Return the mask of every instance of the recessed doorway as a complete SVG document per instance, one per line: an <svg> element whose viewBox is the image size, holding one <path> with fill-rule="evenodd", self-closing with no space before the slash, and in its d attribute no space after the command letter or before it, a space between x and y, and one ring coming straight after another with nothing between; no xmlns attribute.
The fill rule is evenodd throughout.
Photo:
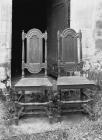
<svg viewBox="0 0 102 140"><path fill-rule="evenodd" d="M24 30L26 32L33 28L36 28L42 31L43 32L47 31L48 35L48 39L47 43L48 53L49 59L52 58L56 57L56 53L57 43L57 31L58 29L62 29L66 27L69 27L70 22L69 21L70 12L69 14L68 2L71 0L31 0L30 0L13 0L12 13L12 51L11 70L11 77L14 77L21 76L21 72L22 50L22 30Z"/></svg>

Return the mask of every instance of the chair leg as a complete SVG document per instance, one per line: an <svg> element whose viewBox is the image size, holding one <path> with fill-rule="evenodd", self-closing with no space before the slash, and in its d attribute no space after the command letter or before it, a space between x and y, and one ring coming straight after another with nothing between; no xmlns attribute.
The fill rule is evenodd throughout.
<svg viewBox="0 0 102 140"><path fill-rule="evenodd" d="M57 106L57 122L61 122L61 90L59 90L58 93Z"/></svg>
<svg viewBox="0 0 102 140"><path fill-rule="evenodd" d="M21 107L20 111L18 108L19 108L17 101L18 102L21 100L16 97L15 106L15 125L18 125L18 123L20 116L22 112L23 109L24 111L24 107ZM25 102L25 91L22 91L22 94L24 98L24 104Z"/></svg>
<svg viewBox="0 0 102 140"><path fill-rule="evenodd" d="M88 115L88 117L89 119L94 121L96 119L95 114L93 110L90 106L89 104L83 104L82 106L84 110L84 113L85 111Z"/></svg>
<svg viewBox="0 0 102 140"><path fill-rule="evenodd" d="M80 89L80 99L83 100L85 96L84 97L83 89Z"/></svg>
<svg viewBox="0 0 102 140"><path fill-rule="evenodd" d="M17 117L15 117L15 125L18 125L19 118Z"/></svg>
<svg viewBox="0 0 102 140"><path fill-rule="evenodd" d="M93 105L93 100L89 101L88 103L84 104L81 105L84 110L84 113L88 114L88 118L92 120L95 120L96 118L96 116L93 108L94 104ZM83 89L81 89L81 93L80 97L81 95L81 100L84 100L86 97L83 92ZM89 97L87 96L87 98L91 98Z"/></svg>
<svg viewBox="0 0 102 140"><path fill-rule="evenodd" d="M18 106L16 102L15 104L15 116L14 121L15 119L15 125L18 125L19 118L18 115Z"/></svg>
<svg viewBox="0 0 102 140"><path fill-rule="evenodd" d="M94 101L92 100L89 105L91 114L89 112L89 120L90 118L93 122L94 121L98 119L96 114L94 110Z"/></svg>
<svg viewBox="0 0 102 140"><path fill-rule="evenodd" d="M49 102L48 113L49 122L52 123L53 121L53 108L52 95L52 90L53 89L49 88L48 93L48 97L50 104Z"/></svg>
<svg viewBox="0 0 102 140"><path fill-rule="evenodd" d="M58 101L58 105L57 116L57 122L61 122L61 105L60 101Z"/></svg>
<svg viewBox="0 0 102 140"><path fill-rule="evenodd" d="M53 121L53 119L52 108L50 108L49 111L49 116L48 114L49 122L51 125Z"/></svg>

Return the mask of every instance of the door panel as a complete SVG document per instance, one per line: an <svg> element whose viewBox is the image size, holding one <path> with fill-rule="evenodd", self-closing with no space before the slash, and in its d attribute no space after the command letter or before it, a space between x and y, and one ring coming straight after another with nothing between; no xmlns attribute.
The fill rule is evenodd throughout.
<svg viewBox="0 0 102 140"><path fill-rule="evenodd" d="M50 14L48 20L47 28L48 34L48 64L50 71L49 69L49 73L51 73L51 69L55 64L57 68L57 51L58 47L57 42L57 31L60 30L60 31L65 29L66 28L70 26L68 20L70 12L69 14L68 11L68 1L70 0L52 0L51 6L50 9Z"/></svg>

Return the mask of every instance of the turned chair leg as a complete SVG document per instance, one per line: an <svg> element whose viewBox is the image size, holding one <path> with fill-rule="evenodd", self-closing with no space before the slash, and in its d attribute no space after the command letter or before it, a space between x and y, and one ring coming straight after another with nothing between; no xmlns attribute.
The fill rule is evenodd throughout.
<svg viewBox="0 0 102 140"><path fill-rule="evenodd" d="M58 105L57 116L57 122L61 122L61 106L60 101L58 101Z"/></svg>
<svg viewBox="0 0 102 140"><path fill-rule="evenodd" d="M48 117L49 117L49 123L52 124L53 123L53 119L52 108L51 110Z"/></svg>
<svg viewBox="0 0 102 140"><path fill-rule="evenodd" d="M19 120L17 116L15 118L15 125L18 125L18 122Z"/></svg>
<svg viewBox="0 0 102 140"><path fill-rule="evenodd" d="M57 122L61 122L61 91L60 89L58 93L57 106Z"/></svg>
<svg viewBox="0 0 102 140"><path fill-rule="evenodd" d="M15 125L18 125L18 119L19 121L18 114L18 110L17 106L18 108L17 103L15 103L15 116L14 121L15 119Z"/></svg>
<svg viewBox="0 0 102 140"><path fill-rule="evenodd" d="M17 91L14 90L14 100L15 104L14 111L15 109L14 119L15 125L18 125L18 108L17 99L18 101L17 95Z"/></svg>
<svg viewBox="0 0 102 140"><path fill-rule="evenodd" d="M97 115L95 113L93 105L94 107L94 103L93 102L95 101L91 100L93 101L89 104L90 108L90 112L92 113L89 113L89 119L93 121L97 120Z"/></svg>
<svg viewBox="0 0 102 140"><path fill-rule="evenodd" d="M20 116L22 112L22 107L20 112L18 108L19 108L18 105L17 101L18 102L21 100L17 97L16 96L15 105L15 125L18 125L18 123ZM24 98L24 104L25 102L25 91L22 91L22 94ZM17 94L15 95L17 96Z"/></svg>
<svg viewBox="0 0 102 140"><path fill-rule="evenodd" d="M50 124L52 124L53 120L53 108L52 95L52 89L49 89L48 92L48 99L50 103L49 102L48 112L48 116Z"/></svg>

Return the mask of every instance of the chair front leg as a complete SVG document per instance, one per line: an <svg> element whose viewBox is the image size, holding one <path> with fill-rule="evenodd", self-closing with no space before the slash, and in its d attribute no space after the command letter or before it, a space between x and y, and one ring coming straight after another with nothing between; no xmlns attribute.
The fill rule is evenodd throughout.
<svg viewBox="0 0 102 140"><path fill-rule="evenodd" d="M59 87L58 91L57 104L57 121L60 122L61 122L61 89Z"/></svg>
<svg viewBox="0 0 102 140"><path fill-rule="evenodd" d="M53 119L53 104L52 97L53 99L52 95L53 96L52 92L52 88L49 88L48 91L48 98L49 102L48 109L48 115L50 123L52 123Z"/></svg>
<svg viewBox="0 0 102 140"><path fill-rule="evenodd" d="M15 119L15 124L18 125L18 119L19 121L18 112L18 104L19 103L15 102L15 116L14 121Z"/></svg>

